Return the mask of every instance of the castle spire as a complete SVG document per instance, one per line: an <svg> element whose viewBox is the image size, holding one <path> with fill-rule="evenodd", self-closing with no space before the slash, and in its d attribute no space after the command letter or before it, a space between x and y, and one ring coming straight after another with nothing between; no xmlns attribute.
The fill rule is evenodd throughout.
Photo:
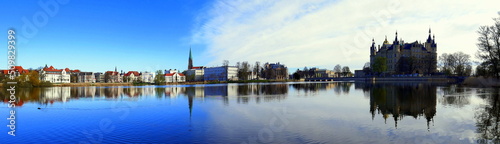
<svg viewBox="0 0 500 144"><path fill-rule="evenodd" d="M395 39L393 43L393 44L398 45L398 36L397 38L398 34L396 29L395 38Z"/></svg>
<svg viewBox="0 0 500 144"><path fill-rule="evenodd" d="M432 42L431 35L431 28L429 28L429 37L428 35L427 43L431 43Z"/></svg>
<svg viewBox="0 0 500 144"><path fill-rule="evenodd" d="M389 44L387 40L387 34L385 37L385 40L383 44Z"/></svg>

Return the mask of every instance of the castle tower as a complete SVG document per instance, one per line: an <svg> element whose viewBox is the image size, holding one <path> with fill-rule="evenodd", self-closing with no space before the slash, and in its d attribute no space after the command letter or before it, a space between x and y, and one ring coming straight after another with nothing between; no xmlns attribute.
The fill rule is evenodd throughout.
<svg viewBox="0 0 500 144"><path fill-rule="evenodd" d="M425 48L429 51L431 51L431 52L435 50L432 48L431 30L429 27L429 34L425 44Z"/></svg>
<svg viewBox="0 0 500 144"><path fill-rule="evenodd" d="M372 46L370 48L370 55L376 55L377 48L376 50L374 39L372 39Z"/></svg>
<svg viewBox="0 0 500 144"><path fill-rule="evenodd" d="M397 30L395 34L395 39L393 43L393 45L398 45L399 43L397 35L398 36Z"/></svg>
<svg viewBox="0 0 500 144"><path fill-rule="evenodd" d="M192 69L193 67L193 62L192 58L191 47L190 48L189 54L188 65L188 69Z"/></svg>

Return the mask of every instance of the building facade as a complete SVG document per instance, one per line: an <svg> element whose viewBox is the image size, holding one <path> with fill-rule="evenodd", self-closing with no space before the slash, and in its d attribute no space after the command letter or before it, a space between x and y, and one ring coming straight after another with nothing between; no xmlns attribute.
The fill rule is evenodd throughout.
<svg viewBox="0 0 500 144"><path fill-rule="evenodd" d="M48 67L46 65L46 67L40 70L40 79L43 81L47 81L53 83L70 83L70 74L64 69L56 69L52 66Z"/></svg>
<svg viewBox="0 0 500 144"><path fill-rule="evenodd" d="M288 71L287 67L283 64L280 64L279 62L277 63L268 63L264 64L264 70L263 68L262 74L263 78L270 79L280 80L284 80L289 78Z"/></svg>
<svg viewBox="0 0 500 144"><path fill-rule="evenodd" d="M237 74L238 72L238 68L234 66L222 66L218 67L213 67L205 68L204 71L204 80L207 81L221 81L238 80Z"/></svg>
<svg viewBox="0 0 500 144"><path fill-rule="evenodd" d="M166 83L182 82L185 82L186 80L186 78L184 74L180 73L169 73L165 74L165 79Z"/></svg>
<svg viewBox="0 0 500 144"><path fill-rule="evenodd" d="M193 69L186 70L186 76L188 77L186 77L188 81L204 81L204 67L200 67L196 69L193 68Z"/></svg>
<svg viewBox="0 0 500 144"><path fill-rule="evenodd" d="M437 44L434 35L431 39L431 31L429 28L429 35L426 41L423 43L417 41L409 43L405 43L402 39L398 40L398 33L396 32L395 38L393 42L389 43L386 37L382 45L376 46L374 39L372 40L372 44L370 48L370 65L372 69L377 58L381 57L386 59L387 69L384 73L400 73L409 74L411 73L428 74L436 72L437 68Z"/></svg>
<svg viewBox="0 0 500 144"><path fill-rule="evenodd" d="M142 72L141 79L142 81L146 83L154 83L155 76L156 74L152 72L144 72L143 74Z"/></svg>
<svg viewBox="0 0 500 144"><path fill-rule="evenodd" d="M7 70L2 70L2 74L3 72L4 76L7 76L11 74L15 77L17 77L21 75L22 74L28 74L29 72L29 70L25 69L21 66L13 66L15 67L11 67L11 69Z"/></svg>
<svg viewBox="0 0 500 144"><path fill-rule="evenodd" d="M142 73L140 73L136 71L129 71L129 72L123 75L123 78L125 82L131 82L138 81L142 81L141 76Z"/></svg>
<svg viewBox="0 0 500 144"><path fill-rule="evenodd" d="M78 75L78 82L81 83L94 83L96 82L96 78L93 72L79 72Z"/></svg>
<svg viewBox="0 0 500 144"><path fill-rule="evenodd" d="M123 82L123 78L122 74L118 73L120 72L114 71L106 71L104 75L103 76L103 82L110 83L119 83Z"/></svg>

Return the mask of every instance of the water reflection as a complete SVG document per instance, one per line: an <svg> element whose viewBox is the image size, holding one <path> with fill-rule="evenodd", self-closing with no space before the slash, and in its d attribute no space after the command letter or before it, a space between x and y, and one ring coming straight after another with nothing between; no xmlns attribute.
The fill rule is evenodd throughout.
<svg viewBox="0 0 500 144"><path fill-rule="evenodd" d="M346 134L345 137L356 137L360 134L375 137L386 131L391 131L392 135L384 135L390 140L378 142L394 143L393 139L414 134L421 137L427 134L440 134L454 138L468 138L467 132L442 132L442 129L472 131L473 138L479 143L499 143L500 131L500 98L499 89L483 89L467 88L456 86L442 86L418 83L404 83L400 84L388 83L377 84L363 83L287 83L253 84L232 84L165 86L160 87L152 86L130 87L63 87L20 89L16 92L20 100L15 105L29 107L29 103L43 104L66 103L79 103L75 107L95 105L88 100L104 100L105 105L119 99L127 102L143 104L136 111L132 110L131 115L147 111L156 115L144 118L140 117L128 117L137 120L149 119L153 122L171 119L179 123L183 122L181 118L186 117L189 108L189 119L198 120L194 125L205 128L211 126L211 133L217 133L218 124L223 123L229 132L236 128L247 133L238 136L246 138L246 134L258 133L258 129L254 131L253 127L269 124L269 119L273 117L272 112L264 116L263 112L279 106L290 108L289 112L296 112L297 118L290 119L290 124L286 132L294 133L308 128L318 131L308 131L295 135L305 135L316 132L333 133L340 136L332 138L313 138L318 143L336 142L341 135L354 129L353 135ZM156 109L151 103L162 106L167 99L171 100L182 101L177 108L172 105L168 105L168 110L161 108ZM2 90L0 95L4 100L4 104L8 103L8 91ZM83 112L66 112L61 109L56 112L74 113L78 114ZM461 120L445 117L451 115L456 116ZM453 124L453 129L446 125L449 121ZM245 122L245 126L231 121ZM343 128L342 132L331 131ZM412 123L413 119L422 123ZM183 130L184 126L179 126L178 130ZM104 116L110 113L103 110ZM358 142L367 143L371 140ZM168 125L170 129L176 126ZM177 112L174 119L172 114ZM205 134L198 129L198 133ZM235 116L231 119L228 115ZM120 122L119 118L114 121ZM419 130L426 133L419 133Z"/></svg>
<svg viewBox="0 0 500 144"><path fill-rule="evenodd" d="M478 143L500 143L500 91L497 87L497 89L478 89L477 94L478 92L479 96L485 100L487 104L479 107L475 114L476 124L478 136Z"/></svg>
<svg viewBox="0 0 500 144"><path fill-rule="evenodd" d="M386 123L390 116L394 121L396 129L398 125L398 121L400 121L407 116L412 117L416 119L422 117L426 119L427 123L427 127L429 130L429 125L433 118L436 114L436 86L432 85L424 84L412 83L392 84L388 83L376 84L369 84L359 83L360 86L356 86L370 94L370 111L373 120L377 114L382 116Z"/></svg>
<svg viewBox="0 0 500 144"><path fill-rule="evenodd" d="M446 106L450 106L460 108L464 107L471 104L470 100L472 95L474 95L473 90L472 88L468 88L460 87L456 85L453 85L449 86L440 88L442 94L443 95L439 97L438 100L442 105Z"/></svg>

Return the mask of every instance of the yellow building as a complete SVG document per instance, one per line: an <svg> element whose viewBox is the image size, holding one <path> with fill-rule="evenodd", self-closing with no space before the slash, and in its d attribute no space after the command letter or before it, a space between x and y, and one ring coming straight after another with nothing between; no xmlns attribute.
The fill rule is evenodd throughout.
<svg viewBox="0 0 500 144"><path fill-rule="evenodd" d="M386 36L385 40L382 45L378 45L378 47L376 47L374 39L372 41L372 45L370 48L370 63L372 67L377 57L382 57L386 58L387 69L386 73L390 73L393 74L397 73L402 74L412 74L416 73L421 74L428 74L436 72L437 66L437 46L434 35L431 39L431 31L429 28L429 35L426 41L423 43L416 41L409 43L405 43L402 39L398 40L398 33L396 32L395 38L393 42L389 43Z"/></svg>

